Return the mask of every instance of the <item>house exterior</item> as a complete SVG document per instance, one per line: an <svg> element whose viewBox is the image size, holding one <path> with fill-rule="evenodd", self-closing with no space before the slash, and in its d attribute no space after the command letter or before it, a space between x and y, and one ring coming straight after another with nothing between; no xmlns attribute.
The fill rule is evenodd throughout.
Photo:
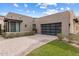
<svg viewBox="0 0 79 59"><path fill-rule="evenodd" d="M46 16L38 18L34 18L27 16L19 14L13 13L9 13L5 16L4 17L0 17L1 24L0 22L0 24L3 26L1 26L3 30L4 28L6 32L19 32L28 31L26 32L32 31L33 27L37 29L37 33L41 34L52 35L57 35L57 34L62 32L64 35L68 35L70 33L74 33L74 34L79 32L79 18L76 16L75 15L73 11L66 11L64 12L58 13Z"/></svg>
<svg viewBox="0 0 79 59"><path fill-rule="evenodd" d="M27 16L19 14L13 13L8 13L5 17L4 21L5 25L5 31L8 32L19 32L28 31L26 32L32 31L32 25L33 21L32 17Z"/></svg>
<svg viewBox="0 0 79 59"><path fill-rule="evenodd" d="M68 35L70 33L75 33L79 32L79 26L78 22L75 22L75 20L78 20L73 12L74 11L66 11L64 12L58 13L47 16L38 18L38 21L36 18L35 22L38 32L38 33L47 34L53 35L57 35L57 33L61 33L61 32L66 35ZM75 28L78 27L78 29Z"/></svg>

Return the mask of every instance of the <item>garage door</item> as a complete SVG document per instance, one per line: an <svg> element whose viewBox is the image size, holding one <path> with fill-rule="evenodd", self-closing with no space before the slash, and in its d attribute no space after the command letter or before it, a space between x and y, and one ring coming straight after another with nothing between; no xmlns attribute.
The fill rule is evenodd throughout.
<svg viewBox="0 0 79 59"><path fill-rule="evenodd" d="M61 29L62 25L61 27L61 22L57 23L53 23L49 24L41 24L41 32L42 34L53 35L58 35L56 34L61 33Z"/></svg>

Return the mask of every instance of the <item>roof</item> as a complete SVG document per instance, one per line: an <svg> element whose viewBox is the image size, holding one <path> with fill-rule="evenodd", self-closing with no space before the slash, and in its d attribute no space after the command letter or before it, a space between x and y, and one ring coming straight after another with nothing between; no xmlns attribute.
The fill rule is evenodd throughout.
<svg viewBox="0 0 79 59"><path fill-rule="evenodd" d="M19 16L28 17L35 19L43 18L44 17L51 16L57 14L61 14L67 12L72 12L74 15L74 13L71 9L70 11L66 11L62 12L49 15L40 17L38 18L34 18L36 17L32 18L34 17L24 15L12 12L9 12L6 16L12 14L21 15ZM3 16L0 15L0 17L5 17L5 18L7 17ZM78 18L79 20L79 16L77 16Z"/></svg>
<svg viewBox="0 0 79 59"><path fill-rule="evenodd" d="M0 17L6 17L1 15L0 15Z"/></svg>
<svg viewBox="0 0 79 59"><path fill-rule="evenodd" d="M71 10L68 10L68 11L61 12L53 14L40 17L38 18L41 18L50 16L58 14L62 14L68 12L70 12L75 13Z"/></svg>
<svg viewBox="0 0 79 59"><path fill-rule="evenodd" d="M6 15L13 14L14 14L27 17L31 17L32 18L31 16L27 16L22 14L11 12L10 12Z"/></svg>
<svg viewBox="0 0 79 59"><path fill-rule="evenodd" d="M4 22L9 22L7 21L16 22L24 22L21 20L17 20L5 18Z"/></svg>

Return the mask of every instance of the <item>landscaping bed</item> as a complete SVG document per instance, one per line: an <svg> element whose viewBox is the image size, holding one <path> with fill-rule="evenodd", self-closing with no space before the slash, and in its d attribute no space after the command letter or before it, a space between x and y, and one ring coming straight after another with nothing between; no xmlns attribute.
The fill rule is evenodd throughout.
<svg viewBox="0 0 79 59"><path fill-rule="evenodd" d="M12 38L17 37L28 36L36 34L33 32L6 32L1 35L5 38Z"/></svg>

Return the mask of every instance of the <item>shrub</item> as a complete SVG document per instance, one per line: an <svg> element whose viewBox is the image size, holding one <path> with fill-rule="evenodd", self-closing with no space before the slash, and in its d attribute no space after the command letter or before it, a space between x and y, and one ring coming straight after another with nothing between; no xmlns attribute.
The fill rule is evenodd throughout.
<svg viewBox="0 0 79 59"><path fill-rule="evenodd" d="M57 36L59 40L65 39L64 38L64 34L60 33L58 33Z"/></svg>
<svg viewBox="0 0 79 59"><path fill-rule="evenodd" d="M5 33L1 35L5 38L12 38L16 37L27 36L34 35L36 33L32 32L5 32Z"/></svg>
<svg viewBox="0 0 79 59"><path fill-rule="evenodd" d="M37 29L35 28L33 28L32 31L36 33L37 33Z"/></svg>

